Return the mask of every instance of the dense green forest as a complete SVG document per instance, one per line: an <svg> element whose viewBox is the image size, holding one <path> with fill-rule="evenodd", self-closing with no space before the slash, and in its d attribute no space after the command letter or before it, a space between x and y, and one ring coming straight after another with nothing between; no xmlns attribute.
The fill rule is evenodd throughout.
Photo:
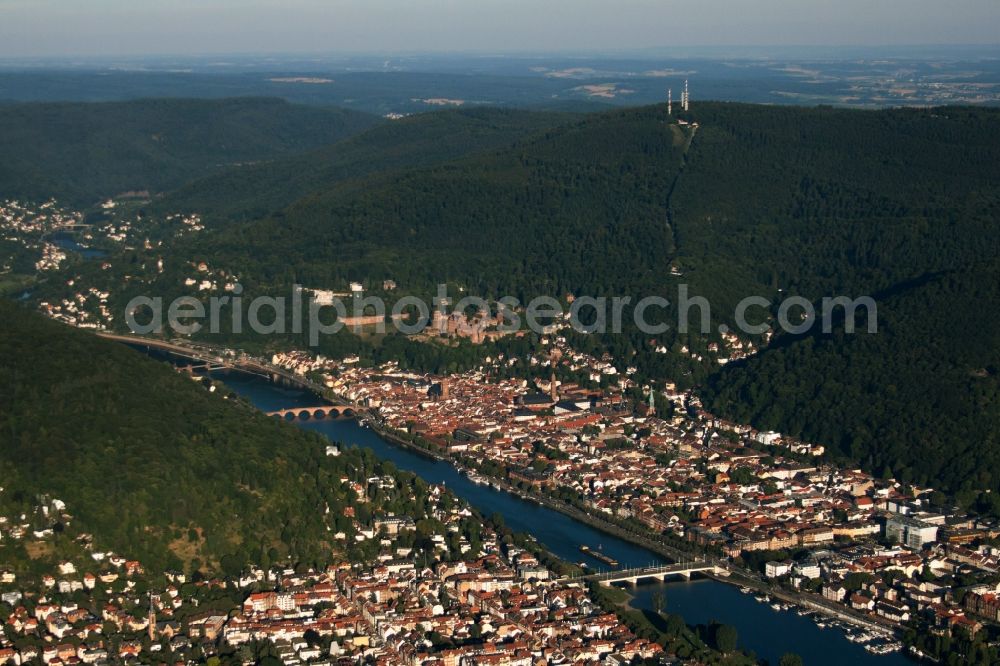
<svg viewBox="0 0 1000 666"><path fill-rule="evenodd" d="M995 184L1000 176L1000 111L968 108L871 112L705 103L691 116L701 124L687 156L684 175L674 184L689 131L668 123L660 106L596 114L549 129L514 145L442 165L397 173L396 166L420 166L392 156L370 167L370 177L344 180L332 174L365 175L356 164L392 145L405 156L424 152L424 145L395 144L395 137L429 125L433 134L457 133L467 150L508 140L515 132L497 131L498 119L481 129L482 143L465 138L472 121L455 113L411 118L397 127L379 128L309 158L318 168L289 181L292 161L258 169L247 190L230 196L217 178L206 181L202 193L221 192L217 199L241 199L264 190L272 177L286 197L307 192L280 212L209 238L201 253L249 273L264 286L293 279L331 284L351 279L391 277L413 289L449 279L485 293L600 292L664 287L670 262L674 259L695 291L707 295L723 314L746 293L819 295L881 291L929 272L996 255L1000 240L990 227L1000 207ZM545 125L540 113L506 121L517 130ZM218 203L193 196L190 203L212 207ZM443 157L452 149L434 141ZM269 204L280 203L281 196L267 194ZM197 193L197 182L180 193Z"/></svg>
<svg viewBox="0 0 1000 666"><path fill-rule="evenodd" d="M359 184L350 180L313 191L279 213L217 235L205 237L186 250L235 269L262 288L288 284L335 285L361 277L375 282L388 277L411 290L451 280L486 295L576 292L605 293L649 282L649 277L666 272L662 262L673 249L666 219L667 194L680 165L686 137L681 129L652 109L639 109L597 115L547 131L507 148L433 167L372 175Z"/></svg>
<svg viewBox="0 0 1000 666"><path fill-rule="evenodd" d="M678 246L678 263L694 289L711 297L713 305L731 313L736 300L750 294L801 294L811 299L829 295L873 294L936 271L954 269L998 255L1000 238L995 225L1000 208L1000 109L971 108L865 111L824 108L808 109L728 104L700 104L695 115L701 126L689 153L688 166L671 199Z"/></svg>
<svg viewBox="0 0 1000 666"><path fill-rule="evenodd" d="M765 355L721 371L709 360L694 360L682 348L704 353L709 340L670 331L653 340L630 327L621 335L573 337L577 348L639 367L636 379L671 379L683 386L701 385L713 411L814 440L873 470L958 490L967 486L996 488L1000 481L974 463L1000 455L1000 444L987 435L1000 407L991 387L995 345L991 325L971 325L971 313L996 310L994 258L999 255L1000 109L962 107L873 111L700 103L684 118L698 127L673 123L661 105L574 117L483 110L431 114L379 126L334 146L256 167L235 169L186 187L165 200L172 206L205 209L209 231L154 250L128 250L109 272L75 265L77 274L112 290L116 309L135 293L180 294L192 259L239 276L247 294L288 294L292 284L343 290L351 279L377 290L384 278L397 281L401 293L429 294L442 281L487 297L579 294L674 297L681 281L711 302L713 323L733 324L734 305L744 296L803 296L813 302L827 296L875 296L879 302L880 334L797 338L779 335ZM390 337L378 344L346 334L324 343L324 353L364 353L374 360L400 355L413 367L434 370L466 368L483 355L466 346L444 351ZM167 253L166 271L127 281ZM944 474L944 452L967 452ZM661 343L673 353L653 353Z"/></svg>
<svg viewBox="0 0 1000 666"><path fill-rule="evenodd" d="M86 104L78 103L33 103L0 105L0 191L3 197L42 200L57 196L64 203L93 204L96 200L126 192L161 192L233 165L299 153L338 141L380 122L377 117L346 110L300 106L274 99L247 98L218 100L191 100L175 99Z"/></svg>
<svg viewBox="0 0 1000 666"><path fill-rule="evenodd" d="M1000 481L1000 377L1000 267L994 262L940 274L880 301L879 333L846 335L841 325L830 335L817 334L785 339L746 363L730 365L711 379L704 392L709 408L757 425L830 445L836 458L861 462L875 473L913 483L953 489L996 489Z"/></svg>
<svg viewBox="0 0 1000 666"><path fill-rule="evenodd" d="M355 169L354 145L363 147L357 154L374 156L386 144L398 146L404 163L423 158L424 142L412 137L415 128L432 127L439 153L485 150L442 165L396 169L396 157L383 158L388 170L320 184L307 174L294 182L312 186L310 193L281 211L247 222L233 224L244 214L232 209L206 215L207 233L169 243L163 274L145 271L144 280L124 279L156 263L165 250L137 248L124 253L107 272L94 265L72 267L83 280L111 291L114 310L120 311L134 295L155 293L169 299L185 291L183 283L190 273L189 260L205 260L211 267L237 274L247 294L289 294L294 283L316 288L345 288L348 280L361 280L374 289L385 279L396 280L400 293L433 294L437 283L447 281L486 296L583 293L608 295L654 293L666 282L673 239L667 220L667 195L681 166L688 133L657 109L639 109L575 118L553 113L555 127L545 128L544 115L497 110L439 113L392 123L393 133L381 127L309 157L319 173L324 158L337 170L342 161ZM413 366L429 370L464 368L482 356L464 348L449 352L395 340L377 347L346 334L323 345L322 351L334 356L371 350L380 359L388 348L403 353ZM646 344L632 335L599 340L620 357L630 357ZM650 371L661 374L682 368L684 362L662 354L649 358ZM393 143L387 136L402 130L407 142ZM51 285L39 289L39 297L56 298ZM264 186L253 188L266 194L259 207L266 210L270 196ZM211 193L214 188L197 186L182 191ZM513 144L500 149L487 147L506 141Z"/></svg>
<svg viewBox="0 0 1000 666"><path fill-rule="evenodd" d="M770 298L794 294L816 301L825 296L875 296L878 304L879 333L846 335L840 325L833 336L778 337L770 350L746 363L727 367L710 380L704 394L712 411L828 445L836 456L862 463L871 471L951 490L966 488L998 489L1000 398L996 386L998 281L1000 187L1000 112L994 109L891 110L876 113L825 109L806 110L707 104L699 109L700 130L672 202L678 241L678 259L693 287L729 313L738 298L758 292Z"/></svg>
<svg viewBox="0 0 1000 666"><path fill-rule="evenodd" d="M225 171L210 177L199 179L169 194L157 207L170 213L178 210L200 213L217 224L228 219L251 220L282 209L307 195L350 179L360 179L365 175L392 170L432 165L478 152L505 147L519 138L569 121L573 115L489 108L424 113L377 125L362 133L339 142L310 152Z"/></svg>
<svg viewBox="0 0 1000 666"><path fill-rule="evenodd" d="M487 294L588 293L661 294L672 284L666 270L673 260L694 292L709 297L716 321L730 322L735 302L746 296L878 296L881 334L778 341L773 352L713 376L705 393L713 410L830 445L836 455L860 462L872 470L956 490L964 486L997 487L984 461L1000 455L1000 443L990 434L1000 412L989 369L995 363L993 325L972 323L971 314L997 304L996 273L986 261L1000 254L1000 237L994 225L1000 210L1000 111L960 108L870 112L703 103L689 119L700 124L684 160L686 130L668 125L660 107L596 114L512 146L439 167L367 178L364 184L317 189L282 212L253 224L249 235L223 234L202 249L211 260L241 267L249 279L266 288L296 280L309 284L339 284L354 278L392 278L413 288L448 279ZM596 352L604 347L637 364L646 376L677 378L678 365L650 352L635 334L579 341ZM962 464L945 464L945 452L961 454ZM694 367L692 379L705 378L705 369Z"/></svg>
<svg viewBox="0 0 1000 666"><path fill-rule="evenodd" d="M394 511L420 520L429 514L428 489L424 482L376 460L369 450L345 449L340 457L325 456L326 439L269 418L227 396L209 393L198 383L133 350L48 320L0 299L0 377L0 476L3 480L0 505L4 515L31 514L41 494L64 501L74 517L74 530L95 534L97 547L140 559L152 571L186 566L233 573L249 562L326 562L336 555L360 560L373 555L364 544L345 551L343 543L334 542L327 527L354 536L353 522L342 515L344 507L353 506L362 524L378 511ZM23 571L48 565L23 543L5 540L0 546L0 561ZM365 503L342 480L359 480L362 468L369 474L390 474L397 480L394 488L382 488ZM73 552L73 544L61 544L59 557Z"/></svg>

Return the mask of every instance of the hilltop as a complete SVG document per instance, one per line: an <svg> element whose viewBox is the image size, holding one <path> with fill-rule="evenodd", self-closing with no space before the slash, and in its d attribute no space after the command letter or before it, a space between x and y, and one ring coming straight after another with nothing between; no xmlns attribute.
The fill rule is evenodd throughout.
<svg viewBox="0 0 1000 666"><path fill-rule="evenodd" d="M714 412L827 445L834 456L882 474L951 490L1000 487L1000 478L991 472L1000 447L994 433L1000 414L1000 397L995 388L997 292L1000 196L1000 110L953 108L867 112L827 109L766 108L743 105L706 105L697 112L702 126L672 201L678 241L678 263L695 289L710 296L713 306L729 314L740 297L760 293L775 302L794 294L815 302L826 296L874 296L878 304L879 333L844 335L842 322L828 335L778 336L763 355L716 372L703 395Z"/></svg>
<svg viewBox="0 0 1000 666"><path fill-rule="evenodd" d="M276 257L291 259L296 278L307 283L336 283L358 273L371 280L391 277L401 284L424 287L449 279L486 293L533 293L607 289L634 284L673 249L666 221L667 194L682 162L685 133L653 110L643 109L593 115L536 132L499 149L489 149L438 165L373 173L361 179L316 187L279 212L208 237L197 254L256 275L263 284L277 285L290 266Z"/></svg>
<svg viewBox="0 0 1000 666"><path fill-rule="evenodd" d="M237 164L267 160L327 145L379 123L378 117L347 110L303 106L265 97L213 100L162 99L95 103L24 103L0 105L0 189L4 197L43 200L54 197L83 205L128 192L146 192L153 195Z"/></svg>
<svg viewBox="0 0 1000 666"><path fill-rule="evenodd" d="M303 197L348 180L359 179L371 174L433 165L487 150L504 148L518 139L567 122L575 116L568 113L551 113L490 108L423 113L376 125L358 134L313 151L224 171L212 176L196 180L170 193L159 205L166 211L185 210L204 214L219 223L227 219L253 220L283 209Z"/></svg>

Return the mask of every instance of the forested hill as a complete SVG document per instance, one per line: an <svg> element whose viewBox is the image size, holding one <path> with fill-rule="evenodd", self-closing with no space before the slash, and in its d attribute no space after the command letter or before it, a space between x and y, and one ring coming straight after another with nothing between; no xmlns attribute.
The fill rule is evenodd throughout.
<svg viewBox="0 0 1000 666"><path fill-rule="evenodd" d="M374 280L390 278L410 288L452 279L485 293L560 293L583 290L595 293L647 283L668 271L662 262L673 249L666 214L667 194L681 163L687 134L657 110L640 109L593 115L540 133L501 150L494 150L437 166L371 175L360 181L341 182L315 190L273 216L203 239L186 251L209 258L213 265L228 266L266 286L291 284L293 278L305 284L336 284L358 277Z"/></svg>
<svg viewBox="0 0 1000 666"><path fill-rule="evenodd" d="M835 458L858 462L878 475L951 491L997 489L1000 484L1000 310L1000 264L990 262L930 277L926 282L880 301L879 334L845 335L841 326L831 335L811 335L777 346L746 362L729 366L710 380L704 392L707 407L718 413L827 445ZM969 502L976 495L958 492Z"/></svg>
<svg viewBox="0 0 1000 666"><path fill-rule="evenodd" d="M1000 403L983 382L962 384L958 378L993 366L989 326L948 327L957 314L1000 308L990 285L992 260L1000 254L1000 109L950 108L871 111L700 103L684 119L698 123L697 131L668 117L662 105L560 119L550 127L546 118L488 110L414 118L370 131L327 151L250 170L244 187L239 170L218 180L220 196L213 201L211 180L183 191L190 201L203 201L222 224L163 248L130 250L108 271L89 270L122 304L139 289L171 296L182 290L192 260L239 277L249 293L286 293L292 284L343 290L354 279L379 288L384 278L396 281L400 292L425 293L447 280L485 297L577 294L674 297L678 281L710 299L716 323L731 323L736 302L748 295L808 297L882 295L879 314L889 325L875 340L777 340L767 355L714 376L706 397L714 410L770 428L807 436L880 471L909 469L913 480L943 479L951 490L967 485L999 487L998 479L970 465L974 439L985 461L993 459L1000 446L976 429L996 416ZM668 332L655 342L633 330L617 336L588 336L580 345L638 368L641 378L670 379L687 386L703 383L717 370L704 340ZM783 382L791 361L812 372L795 385L810 395L790 395ZM940 396L974 394L977 412L954 411ZM166 269L139 282L124 279L166 254ZM829 400L828 387L847 362L858 374ZM946 452L965 452L960 472L940 477ZM909 355L915 345L926 349L920 359ZM463 131L450 138L447 127L458 125ZM661 343L673 353L655 353Z"/></svg>
<svg viewBox="0 0 1000 666"><path fill-rule="evenodd" d="M325 440L211 393L167 366L130 349L45 319L0 299L0 466L2 515L33 514L36 498L43 494L67 503L75 532L89 532L96 537L95 547L139 559L152 572L185 566L237 573L247 562L328 562L332 550L339 556L361 556L332 541L327 527L355 534L350 520L343 517L345 506L356 506L362 520L384 505L419 519L425 512L426 487L411 475L400 474L351 448L338 457L325 456ZM54 549L6 538L0 545L0 561L19 570L53 567L40 556L47 552L64 559L80 549L57 529ZM361 469L395 475L400 485L363 506L342 479L357 479Z"/></svg>
<svg viewBox="0 0 1000 666"><path fill-rule="evenodd" d="M935 271L953 269L1000 254L1000 236L996 224L1000 210L1000 109L963 108L863 111L825 108L807 109L731 104L699 104L695 115L701 126L689 154L688 166L672 198L678 245L678 262L687 280L731 312L733 301L753 290L775 295L777 289L814 298L825 295L875 293Z"/></svg>
<svg viewBox="0 0 1000 666"><path fill-rule="evenodd" d="M349 179L359 179L374 173L432 165L475 153L504 147L541 130L569 122L574 116L570 114L489 108L424 113L381 124L338 143L309 152L258 164L229 169L215 175L192 182L167 196L158 206L163 210L171 212L180 210L201 213L211 223L234 219L254 219L279 210L310 194Z"/></svg>
<svg viewBox="0 0 1000 666"><path fill-rule="evenodd" d="M835 454L864 464L869 470L954 491L963 488L1000 489L1000 441L996 436L1000 407L996 378L1000 269L995 262L1000 248L1000 110L961 108L867 112L826 109L809 110L732 105L701 105L696 113L701 125L684 174L672 200L678 243L678 262L695 289L712 297L712 306L731 313L735 300L757 292L772 298L799 293L814 301L826 296L878 296L879 334L777 339L769 351L747 363L726 368L710 381L705 397L714 412L828 445Z"/></svg>
<svg viewBox="0 0 1000 666"><path fill-rule="evenodd" d="M0 197L42 200L55 197L64 202L91 205L98 199L128 192L148 191L155 194L238 163L254 162L302 152L333 143L379 123L378 117L347 110L301 106L275 99L242 98L217 100L158 99L108 103L36 103L0 105Z"/></svg>
<svg viewBox="0 0 1000 666"><path fill-rule="evenodd" d="M730 320L736 301L748 295L853 296L886 294L879 311L888 327L873 341L788 341L760 359L728 370L712 380L708 403L721 414L749 419L757 425L808 436L879 471L898 470L915 480L942 479L947 488L998 483L971 463L978 445L987 460L1000 449L980 428L996 416L1000 404L989 391L976 394L977 411L954 411L940 402L946 394L970 397L990 383L958 380L991 365L989 327L948 328L953 314L1000 305L984 281L991 279L988 260L1000 254L1000 109L957 108L862 111L702 103L688 117L700 125L685 155L690 129L669 123L662 106L611 112L578 119L502 149L435 166L318 187L279 213L234 230L207 236L184 251L239 273L258 287L274 288L295 282L343 287L347 280L391 278L411 289L442 280L458 281L481 293L670 293L670 262L676 263L693 292L709 297L717 322ZM601 343L651 375L685 380L675 359L650 353L640 336L620 337ZM792 361L811 372L789 393L785 371L765 372L765 368L792 368ZM857 372L842 390L828 394L845 362ZM946 452L965 452L962 465L942 477ZM941 298L938 273L964 284ZM911 355L916 345L926 350L920 359Z"/></svg>
<svg viewBox="0 0 1000 666"><path fill-rule="evenodd" d="M288 278L329 283L350 279L392 277L402 284L457 279L475 288L579 290L616 284L630 288L663 286L673 259L695 290L713 298L721 315L746 293L801 293L811 298L835 292L875 292L934 271L993 256L1000 248L992 223L1000 209L996 184L1000 181L1000 110L957 108L876 112L703 103L690 116L700 124L687 156L685 171L672 190L691 130L669 123L662 106L589 115L546 128L545 115L483 110L422 116L380 127L311 156L248 170L222 175L182 190L189 201L231 212L246 198L262 211L297 197L278 213L198 241L207 258L277 283ZM486 151L441 165L420 166L481 145ZM541 131L508 147L490 148L534 127ZM666 224L668 199L674 228Z"/></svg>

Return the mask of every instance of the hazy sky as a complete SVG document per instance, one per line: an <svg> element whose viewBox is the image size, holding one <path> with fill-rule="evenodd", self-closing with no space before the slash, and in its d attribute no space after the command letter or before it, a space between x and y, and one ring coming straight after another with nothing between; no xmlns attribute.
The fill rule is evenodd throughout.
<svg viewBox="0 0 1000 666"><path fill-rule="evenodd" d="M184 54L251 52L351 52L600 50L682 46L746 45L812 45L975 44L996 43L1000 19L1000 0L629 0L0 0L0 56Z"/></svg>

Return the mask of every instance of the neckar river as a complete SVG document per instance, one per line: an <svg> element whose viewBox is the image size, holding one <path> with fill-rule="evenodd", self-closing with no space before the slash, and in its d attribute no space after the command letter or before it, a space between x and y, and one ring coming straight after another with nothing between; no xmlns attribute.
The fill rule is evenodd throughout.
<svg viewBox="0 0 1000 666"><path fill-rule="evenodd" d="M806 665L870 664L874 666L896 666L914 663L901 654L873 655L857 644L849 641L840 630L820 627L807 617L800 616L794 611L777 610L730 585L707 579L698 579L688 582L644 583L630 590L635 594L633 607L652 609L654 592L665 596L666 610L683 616L687 624L707 624L715 620L737 628L741 646L775 665L787 651L799 654ZM372 431L351 420L295 421L299 427L320 433L334 442L371 448L378 456L392 461L401 469L415 473L430 483L443 484L487 516L498 511L513 530L529 533L553 553L568 561L578 562L588 559L579 549L581 545L597 547L627 568L665 562L661 557L643 548L597 530L556 511L542 507L491 487L474 483L446 462L440 462L387 442ZM316 398L307 392L286 388L256 377L238 373L223 373L215 377L264 411L315 405ZM596 567L601 563L593 559L590 564Z"/></svg>

